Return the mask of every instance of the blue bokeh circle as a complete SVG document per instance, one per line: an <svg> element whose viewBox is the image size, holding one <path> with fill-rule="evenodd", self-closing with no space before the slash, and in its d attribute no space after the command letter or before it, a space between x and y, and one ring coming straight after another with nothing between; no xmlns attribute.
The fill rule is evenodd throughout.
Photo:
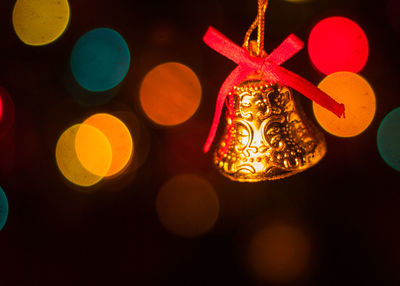
<svg viewBox="0 0 400 286"><path fill-rule="evenodd" d="M83 35L77 42L72 50L71 59L71 70L74 77L79 84L84 88L90 91L99 92L105 91L113 88L119 84L125 77L129 69L131 58L129 48L125 40L119 33L112 29L108 28L99 28L90 31Z"/></svg>

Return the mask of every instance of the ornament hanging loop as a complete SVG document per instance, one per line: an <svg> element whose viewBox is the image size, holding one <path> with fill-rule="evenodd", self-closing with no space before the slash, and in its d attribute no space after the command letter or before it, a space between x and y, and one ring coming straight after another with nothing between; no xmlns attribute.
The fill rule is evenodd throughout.
<svg viewBox="0 0 400 286"><path fill-rule="evenodd" d="M256 27L258 27L257 36L257 43L256 56L261 57L259 56L264 56L266 55L264 49L264 41L265 19L265 14L268 4L268 0L258 0L258 13L256 18L245 35L243 47L249 51L251 51L252 47L249 48L250 42L250 38L252 34Z"/></svg>

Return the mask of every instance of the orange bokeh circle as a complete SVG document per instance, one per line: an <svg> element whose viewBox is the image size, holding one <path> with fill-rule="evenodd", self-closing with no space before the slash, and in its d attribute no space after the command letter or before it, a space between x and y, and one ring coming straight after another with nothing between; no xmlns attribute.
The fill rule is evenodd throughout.
<svg viewBox="0 0 400 286"><path fill-rule="evenodd" d="M87 124L96 128L103 133L108 140L111 146L112 154L112 158L111 165L108 171L105 175L107 177L112 176L117 174L123 170L129 162L132 156L134 147L132 137L129 130L123 122L116 117L109 114L104 113L100 113L92 116L85 120L83 124Z"/></svg>
<svg viewBox="0 0 400 286"><path fill-rule="evenodd" d="M284 283L291 282L298 279L306 273L310 265L311 257L311 241L307 234L300 228L296 226L288 224L272 224L264 227L252 235L248 248L248 260L250 268L254 275L259 279L275 283Z"/></svg>
<svg viewBox="0 0 400 286"><path fill-rule="evenodd" d="M145 77L142 82L140 90L140 103L145 113L151 120L160 125L171 126L183 123L191 117L196 111L200 104L201 98L201 85L195 73L188 67L179 63L171 62L159 65L152 69Z"/></svg>
<svg viewBox="0 0 400 286"><path fill-rule="evenodd" d="M219 201L216 193L213 187L205 180L195 175L186 174L174 177L164 184L157 196L156 203L156 208L160 221L167 230L174 234L185 237L195 237L203 234L207 232L214 226L219 214Z"/></svg>
<svg viewBox="0 0 400 286"><path fill-rule="evenodd" d="M331 112L315 103L313 103L313 108L315 116L320 125L328 132L336 136L343 137L351 137L356 136L363 132L370 124L374 118L376 107L376 101L374 91L366 80L357 74L350 72L337 72L328 76L317 86L338 102L345 104L345 118L339 118Z"/></svg>

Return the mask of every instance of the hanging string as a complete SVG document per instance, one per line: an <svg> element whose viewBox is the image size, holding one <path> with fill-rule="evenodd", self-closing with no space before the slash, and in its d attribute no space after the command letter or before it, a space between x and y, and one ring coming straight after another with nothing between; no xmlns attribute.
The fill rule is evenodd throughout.
<svg viewBox="0 0 400 286"><path fill-rule="evenodd" d="M268 0L258 0L258 13L256 18L245 35L243 47L249 50L249 46L250 38L252 34L256 27L258 27L257 38L257 48L256 55L259 56L263 53L264 49L264 40L265 18L265 14L268 4Z"/></svg>

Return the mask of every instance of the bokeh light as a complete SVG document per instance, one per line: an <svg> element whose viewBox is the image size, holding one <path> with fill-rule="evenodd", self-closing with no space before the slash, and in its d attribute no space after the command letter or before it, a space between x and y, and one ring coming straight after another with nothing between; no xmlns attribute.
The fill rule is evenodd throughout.
<svg viewBox="0 0 400 286"><path fill-rule="evenodd" d="M0 186L0 230L2 230L6 223L8 217L9 207L7 198L5 193L3 189Z"/></svg>
<svg viewBox="0 0 400 286"><path fill-rule="evenodd" d="M77 133L76 132L75 145L76 153L82 165L90 172L95 175L103 177L107 174L110 168L112 160L112 152L111 145L107 137L98 129L92 126L85 124L81 124L79 129Z"/></svg>
<svg viewBox="0 0 400 286"><path fill-rule="evenodd" d="M1 90L0 92L0 123L2 119L3 108L3 105L2 101Z"/></svg>
<svg viewBox="0 0 400 286"><path fill-rule="evenodd" d="M12 16L14 29L17 35L21 40L23 42L28 45L37 46L45 45L53 42L61 36L65 30L68 24L70 16L70 12L69 5L67 0L17 0Z"/></svg>
<svg viewBox="0 0 400 286"><path fill-rule="evenodd" d="M1 138L6 135L7 135L14 125L15 121L15 107L12 99L8 92L2 87L0 85L0 138Z"/></svg>
<svg viewBox="0 0 400 286"><path fill-rule="evenodd" d="M120 120L114 116L107 114L103 113L99 113L92 116L87 119L83 123L94 127L101 131L107 138L111 146L112 152L112 160L111 165L108 171L104 176L112 176L117 174L126 167L132 156L133 150L133 142L132 137L129 130L125 124Z"/></svg>
<svg viewBox="0 0 400 286"><path fill-rule="evenodd" d="M215 224L219 214L219 200L213 187L205 180L195 175L183 174L172 178L163 185L157 196L156 203L156 208L160 221L167 230L176 235L184 237L195 237L203 234L209 231Z"/></svg>
<svg viewBox="0 0 400 286"><path fill-rule="evenodd" d="M318 87L329 95L338 102L345 104L345 118L339 118L331 112L315 103L313 103L313 108L315 116L320 125L328 132L336 136L343 137L352 137L360 134L368 127L374 118L376 107L376 101L374 91L366 80L359 75L349 72L338 72L328 76L320 83Z"/></svg>
<svg viewBox="0 0 400 286"><path fill-rule="evenodd" d="M160 125L171 126L182 123L189 119L196 111L200 104L201 98L201 86L199 80L196 75L191 69L184 65L179 63L170 62L159 65L150 71L145 77L141 85L140 92L140 102L143 109L146 114L151 120Z"/></svg>
<svg viewBox="0 0 400 286"><path fill-rule="evenodd" d="M311 241L307 234L300 228L295 225L275 223L266 226L256 231L251 238L248 247L248 261L250 270L258 279L274 283L288 283L298 279L306 273L310 265L311 257Z"/></svg>
<svg viewBox="0 0 400 286"><path fill-rule="evenodd" d="M400 108L397 108L388 114L382 121L378 130L377 141L378 149L381 156L386 163L391 167L396 170L400 172Z"/></svg>
<svg viewBox="0 0 400 286"><path fill-rule="evenodd" d="M365 65L367 61L369 52L368 40L364 32L356 23L349 19L342 17L330 17L321 21L312 29L308 43L308 49L310 58L312 62L318 70L327 75L341 71L348 71L356 73L360 71Z"/></svg>
<svg viewBox="0 0 400 286"><path fill-rule="evenodd" d="M129 48L123 37L117 31L107 28L98 28L85 34L78 40L73 49L71 57L71 70L77 82L84 88L90 91L99 92L111 89L120 84L125 77L129 69L131 58Z"/></svg>
<svg viewBox="0 0 400 286"><path fill-rule="evenodd" d="M65 178L75 185L86 187L92 186L99 182L104 176L107 173L112 160L111 147L106 137L102 133L92 126L87 125L81 130L82 124L77 124L67 129L60 137L56 146L56 161L59 169ZM100 166L93 166L93 162L100 160L97 158L91 158L97 154L89 150L89 154L85 154L86 149L91 149L92 142L81 142L86 139L89 139L91 133L99 142L94 142L95 147L94 148L104 153L100 155L106 162L101 162ZM91 168L96 172L101 174L97 175L87 170L82 164L76 152L76 146L79 146L80 153L82 158L90 168ZM79 140L76 140L78 131L81 133Z"/></svg>

